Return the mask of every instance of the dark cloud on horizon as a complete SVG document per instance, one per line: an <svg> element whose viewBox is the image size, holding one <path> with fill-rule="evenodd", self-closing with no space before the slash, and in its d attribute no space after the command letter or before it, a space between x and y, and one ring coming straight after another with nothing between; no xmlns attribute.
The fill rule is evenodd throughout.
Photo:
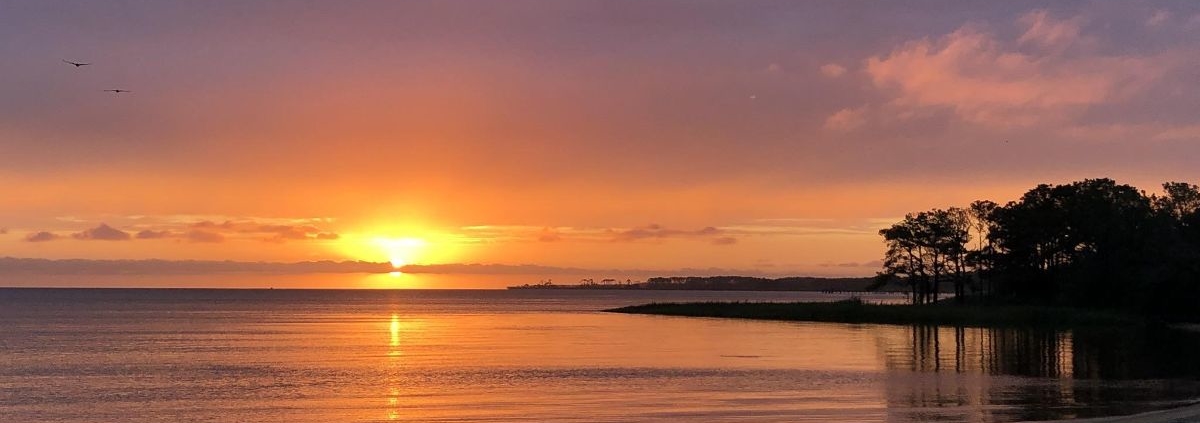
<svg viewBox="0 0 1200 423"><path fill-rule="evenodd" d="M624 227L553 227L488 225L463 227L459 228L474 240L524 242L580 242L625 243L644 241L657 241L669 239L684 239L696 241L706 241L715 245L729 245L737 242L735 235L745 235L745 233L733 233L725 229L714 226L707 226L694 230L684 230L672 229L660 224L650 224L642 226Z"/></svg>
<svg viewBox="0 0 1200 423"><path fill-rule="evenodd" d="M187 226L191 228L202 229L221 229L230 230L235 228L236 224L232 221L227 220L222 223L216 223L212 221L201 221L193 223Z"/></svg>
<svg viewBox="0 0 1200 423"><path fill-rule="evenodd" d="M186 224L171 223L133 224L129 232L114 227L106 223L102 223L95 227L71 234L70 238L78 240L101 240L110 241L143 240L177 239L201 243L219 243L230 239L247 238L279 243L290 241L319 240L326 241L340 239L340 234L307 224L299 225L263 224L251 220L243 221L228 220L223 222L203 221ZM31 242L41 242L64 238L49 231L40 231L25 238L36 238ZM137 230L147 226L151 228Z"/></svg>
<svg viewBox="0 0 1200 423"><path fill-rule="evenodd" d="M93 240L116 241L123 241L132 239L132 236L128 233L112 227L102 222L99 226L82 231L71 235L72 238L80 240Z"/></svg>
<svg viewBox="0 0 1200 423"><path fill-rule="evenodd" d="M204 243L219 243L225 241L225 236L220 233L206 230L194 229L186 233L186 239L191 242Z"/></svg>
<svg viewBox="0 0 1200 423"><path fill-rule="evenodd" d="M819 264L820 267L829 268L882 268L883 264L882 260L871 260L873 261L857 262L824 263Z"/></svg>
<svg viewBox="0 0 1200 423"><path fill-rule="evenodd" d="M651 224L647 225L623 230L612 230L614 241L633 241L645 239L657 239L677 237L717 235L721 231L713 227L706 227L695 231L677 230L669 229L659 224Z"/></svg>
<svg viewBox="0 0 1200 423"><path fill-rule="evenodd" d="M313 226L305 225L261 225L247 232L268 234L270 236L264 240L275 242L282 242L292 240L306 240L312 238L316 238L320 233L320 229Z"/></svg>
<svg viewBox="0 0 1200 423"><path fill-rule="evenodd" d="M738 239L728 236L721 236L726 232L716 227L710 226L695 230L680 230L670 229L658 224L651 224L623 230L608 230L612 235L611 240L615 242L635 242L640 240L678 238L705 238L712 237L711 242L716 245L728 245L736 243Z"/></svg>
<svg viewBox="0 0 1200 423"><path fill-rule="evenodd" d="M293 274L316 273L385 273L393 270L390 264L360 261L259 262L175 260L144 259L140 260L41 259L28 258L0 257L0 274L201 274L224 273L282 273Z"/></svg>
<svg viewBox="0 0 1200 423"><path fill-rule="evenodd" d="M164 230L159 231L151 230L142 230L138 232L133 236L137 239L158 239L169 238L173 236L172 232Z"/></svg>
<svg viewBox="0 0 1200 423"><path fill-rule="evenodd" d="M24 239L27 242L45 242L55 240L61 238L60 236L51 232L45 231L42 231L28 234Z"/></svg>
<svg viewBox="0 0 1200 423"><path fill-rule="evenodd" d="M280 243L291 241L320 240L335 240L341 238L337 233L323 230L316 226L309 224L267 224L256 222L252 220L240 221L227 220L221 223L210 221L200 221L188 225L191 229L202 231L193 235L193 231L189 231L187 237L195 241L206 242L217 242L217 236L221 236L221 240L241 234L255 236L260 236L260 240L269 242Z"/></svg>

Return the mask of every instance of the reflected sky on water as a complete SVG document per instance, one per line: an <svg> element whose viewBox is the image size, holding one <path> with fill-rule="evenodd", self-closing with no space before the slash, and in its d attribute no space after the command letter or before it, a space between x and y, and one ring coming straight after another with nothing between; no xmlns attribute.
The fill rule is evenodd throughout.
<svg viewBox="0 0 1200 423"><path fill-rule="evenodd" d="M992 422L1128 413L1167 406L1200 396L1200 366L1190 361L1200 349L1196 336L1175 332L1061 331L774 322L625 315L596 312L603 308L654 301L833 299L822 294L571 291L292 291L0 290L0 421L259 421L276 422L363 421L954 421Z"/></svg>

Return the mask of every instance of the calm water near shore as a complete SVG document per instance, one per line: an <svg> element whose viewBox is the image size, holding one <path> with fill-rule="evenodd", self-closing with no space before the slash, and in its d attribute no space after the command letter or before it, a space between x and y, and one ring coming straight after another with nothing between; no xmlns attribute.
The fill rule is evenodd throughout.
<svg viewBox="0 0 1200 423"><path fill-rule="evenodd" d="M0 289L0 422L88 422L571 421L883 421L890 422L951 421L997 422L1093 416L1162 408L1200 397L1200 337L1187 333L1066 332L751 321L610 314L600 309L657 301L749 300L758 301L835 300L832 294L759 292L418 290L373 291Z"/></svg>

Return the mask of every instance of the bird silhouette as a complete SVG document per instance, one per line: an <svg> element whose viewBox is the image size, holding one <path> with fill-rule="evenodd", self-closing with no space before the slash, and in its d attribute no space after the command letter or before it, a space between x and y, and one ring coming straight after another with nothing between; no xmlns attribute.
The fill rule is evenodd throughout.
<svg viewBox="0 0 1200 423"><path fill-rule="evenodd" d="M76 67L77 68L84 66L90 65L91 63L74 62L63 59L62 61L66 63L70 64Z"/></svg>
<svg viewBox="0 0 1200 423"><path fill-rule="evenodd" d="M108 92L112 92L116 94L132 92L130 90L120 89L106 89L102 91Z"/></svg>

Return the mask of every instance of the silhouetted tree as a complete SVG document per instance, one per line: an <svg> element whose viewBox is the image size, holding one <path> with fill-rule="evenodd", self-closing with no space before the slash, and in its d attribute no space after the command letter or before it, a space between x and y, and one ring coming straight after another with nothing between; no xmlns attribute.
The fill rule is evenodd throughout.
<svg viewBox="0 0 1200 423"><path fill-rule="evenodd" d="M1121 283L1127 272L1138 267L1152 247L1149 237L1154 221L1149 199L1136 189L1127 185L1119 185L1109 179L1092 179L1059 186L1040 185L1027 193L1019 200L997 209L992 214L994 226L988 237L998 249L997 263L1005 274L1008 293L1025 300L1083 306L1100 306L1117 307L1130 298Z"/></svg>
<svg viewBox="0 0 1200 423"><path fill-rule="evenodd" d="M1150 195L1109 179L1090 179L1063 185L1038 185L1014 201L1001 206L991 201L976 201L965 209L937 209L908 215L901 221L879 232L887 247L883 269L877 281L899 280L909 285L916 305L938 301L940 282L953 281L956 299L968 297L967 284L978 279L983 289L972 289L971 294L983 294L995 300L1125 310L1172 319L1200 319L1200 222L1200 186L1175 181L1163 184L1163 194Z"/></svg>
<svg viewBox="0 0 1200 423"><path fill-rule="evenodd" d="M988 235L992 231L993 221L992 213L1000 206L994 202L986 200L978 200L971 203L967 209L970 226L973 231L972 238L976 241L975 248L967 253L968 263L973 270L981 286L979 290L986 295L994 292L992 269L994 265L996 251L993 243Z"/></svg>
<svg viewBox="0 0 1200 423"><path fill-rule="evenodd" d="M941 220L946 230L943 249L946 255L952 276L953 285L955 290L955 300L960 303L966 300L966 285L969 275L969 251L968 246L972 225L970 211L953 207L942 212Z"/></svg>
<svg viewBox="0 0 1200 423"><path fill-rule="evenodd" d="M957 294L961 294L961 288L966 272L966 244L969 239L967 215L962 209L934 210L907 215L904 220L880 231L888 248L885 257L881 280L893 278L899 279L910 286L913 304L923 304L937 302L940 292L940 284L948 278L954 282Z"/></svg>
<svg viewBox="0 0 1200 423"><path fill-rule="evenodd" d="M1200 188L1195 185L1181 182L1167 182L1162 185L1164 192L1162 196L1154 195L1150 198L1155 209L1182 224L1186 221L1188 217L1194 215L1200 208Z"/></svg>

